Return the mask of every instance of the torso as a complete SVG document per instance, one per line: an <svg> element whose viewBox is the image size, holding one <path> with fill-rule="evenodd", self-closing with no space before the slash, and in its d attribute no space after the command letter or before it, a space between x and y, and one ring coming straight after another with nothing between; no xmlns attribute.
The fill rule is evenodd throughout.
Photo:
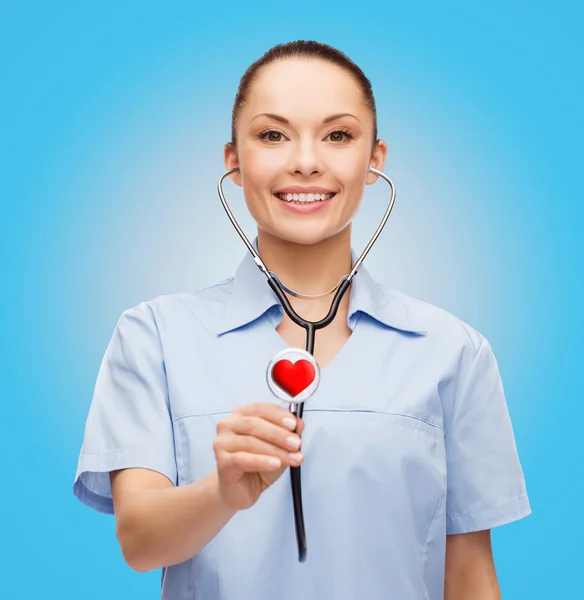
<svg viewBox="0 0 584 600"><path fill-rule="evenodd" d="M168 568L162 598L199 596L227 600L245 597L317 600L323 598L388 597L392 593L401 600L442 599L446 477L439 385L449 364L457 362L451 353L437 353L436 336L420 337L401 333L362 313L347 324L348 309L341 306L333 323L316 333L315 356L322 372L319 386L304 407L302 490L309 558L305 564L299 564L289 476L280 478L250 510L239 511L195 558ZM234 284L213 287L191 299L166 298L158 308L157 319L164 353L178 485L190 485L217 468L213 447L217 425L239 405L255 402L276 402L266 383L267 364L286 346L305 348L306 332L284 315L278 323L276 310L218 337L212 330L216 320L222 326L221 304ZM330 297L327 303L295 306L300 316L316 322L328 312ZM365 577L354 579L354 564L359 564ZM414 377L420 363L424 369L424 377Z"/></svg>
<svg viewBox="0 0 584 600"><path fill-rule="evenodd" d="M492 526L527 514L526 494L494 358L485 366L471 398L455 403L463 376L474 363L483 338L469 326L440 309L376 286L363 267L355 279L365 297L356 293L351 333L347 325L348 310L341 306L335 322L316 333L315 356L325 373L306 406L303 436L302 495L308 543L308 560L302 565L298 560L289 477L280 477L251 509L237 512L208 545L189 560L166 568L161 598L191 598L283 600L353 599L357 597L442 600L444 596L444 568L446 532ZM249 255L237 287L234 278L194 294L168 295L137 306L121 318L103 364L79 469L92 488L78 488L79 496L99 510L115 513L108 493L106 472L134 464L164 473L178 485L191 485L217 468L214 447L218 423L244 403L276 401L266 383L267 366L284 345L305 348L305 331L285 317L274 330L280 310L225 313L228 307L244 308L249 301L267 302L254 287L266 284ZM304 304L298 314L316 322L329 309L326 305ZM385 321L378 320L362 300L377 295L370 307ZM445 430L448 434L452 460L447 462ZM447 514L447 486L452 490Z"/></svg>

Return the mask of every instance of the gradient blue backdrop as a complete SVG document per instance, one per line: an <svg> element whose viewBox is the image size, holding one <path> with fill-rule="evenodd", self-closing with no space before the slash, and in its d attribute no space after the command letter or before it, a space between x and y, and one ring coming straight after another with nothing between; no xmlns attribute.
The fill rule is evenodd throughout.
<svg viewBox="0 0 584 600"><path fill-rule="evenodd" d="M2 405L1 434L3 528L0 534L2 598L158 598L160 571L139 575L126 566L116 542L114 518L89 511L72 496L71 488L97 371L117 319L125 309L157 295L197 289L230 275L246 251L221 210L215 182L223 171L222 148L230 133L230 112L238 81L246 67L276 42L310 38L335 45L355 60L372 80L378 106L380 134L390 145L387 168L398 189L395 212L367 262L372 273L386 284L451 311L487 336L499 361L534 515L493 531L495 557L504 598L573 598L581 588L582 498L582 268L582 53L579 3L498 1L471 7L465 2L274 3L220 4L105 2L31 2L0 8L1 112ZM385 192L382 183L368 189L355 226L355 249L360 251L384 210ZM254 235L238 189L228 183L235 211Z"/></svg>

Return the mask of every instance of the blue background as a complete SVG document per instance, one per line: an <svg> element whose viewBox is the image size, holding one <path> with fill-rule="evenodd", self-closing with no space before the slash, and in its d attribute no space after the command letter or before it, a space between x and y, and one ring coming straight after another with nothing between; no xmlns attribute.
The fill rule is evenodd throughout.
<svg viewBox="0 0 584 600"><path fill-rule="evenodd" d="M533 511L527 519L493 530L493 546L504 598L569 598L581 587L582 417L582 241L582 73L581 10L576 2L491 2L471 7L464 2L266 3L199 5L193 2L156 3L142 2L31 2L0 8L2 214L0 219L2 274L2 410L0 448L3 470L1 554L2 596L13 598L158 598L160 571L139 575L125 564L116 541L114 518L90 511L73 497L72 484L98 367L119 315L127 308L161 294L195 290L231 275L246 251L221 210L215 180L223 172L222 147L229 137L231 105L243 70L273 44L296 39L314 39L337 46L359 64L372 81L378 107L380 136L389 143L387 170L398 191L395 211L366 264L373 275L387 285L453 312L487 336L498 358ZM382 214L386 195L381 183L368 189L355 225L354 249L361 250ZM228 184L234 208L251 236L255 232L237 188Z"/></svg>

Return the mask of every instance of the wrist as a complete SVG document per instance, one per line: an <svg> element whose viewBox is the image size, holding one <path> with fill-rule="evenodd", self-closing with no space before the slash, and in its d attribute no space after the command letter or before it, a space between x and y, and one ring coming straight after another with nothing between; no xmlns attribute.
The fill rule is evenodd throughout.
<svg viewBox="0 0 584 600"><path fill-rule="evenodd" d="M209 490L213 500L214 504L220 512L224 514L227 519L231 518L238 510L231 507L225 499L221 491L220 482L217 469L209 475Z"/></svg>

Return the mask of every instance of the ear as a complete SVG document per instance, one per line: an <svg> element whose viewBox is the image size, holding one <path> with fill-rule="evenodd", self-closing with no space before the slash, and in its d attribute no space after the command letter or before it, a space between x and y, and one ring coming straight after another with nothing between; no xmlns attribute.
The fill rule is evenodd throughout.
<svg viewBox="0 0 584 600"><path fill-rule="evenodd" d="M225 143L224 152L224 163L228 171L229 170L239 166L239 163L236 150L234 146L231 142ZM237 171L230 175L231 180L237 185L241 187L242 186L241 177L241 172Z"/></svg>
<svg viewBox="0 0 584 600"><path fill-rule="evenodd" d="M383 171L385 163L387 152L387 145L384 141L380 139L376 143L370 159L370 166L378 170ZM369 185L375 183L379 177L374 173L368 172L366 178L366 184Z"/></svg>

